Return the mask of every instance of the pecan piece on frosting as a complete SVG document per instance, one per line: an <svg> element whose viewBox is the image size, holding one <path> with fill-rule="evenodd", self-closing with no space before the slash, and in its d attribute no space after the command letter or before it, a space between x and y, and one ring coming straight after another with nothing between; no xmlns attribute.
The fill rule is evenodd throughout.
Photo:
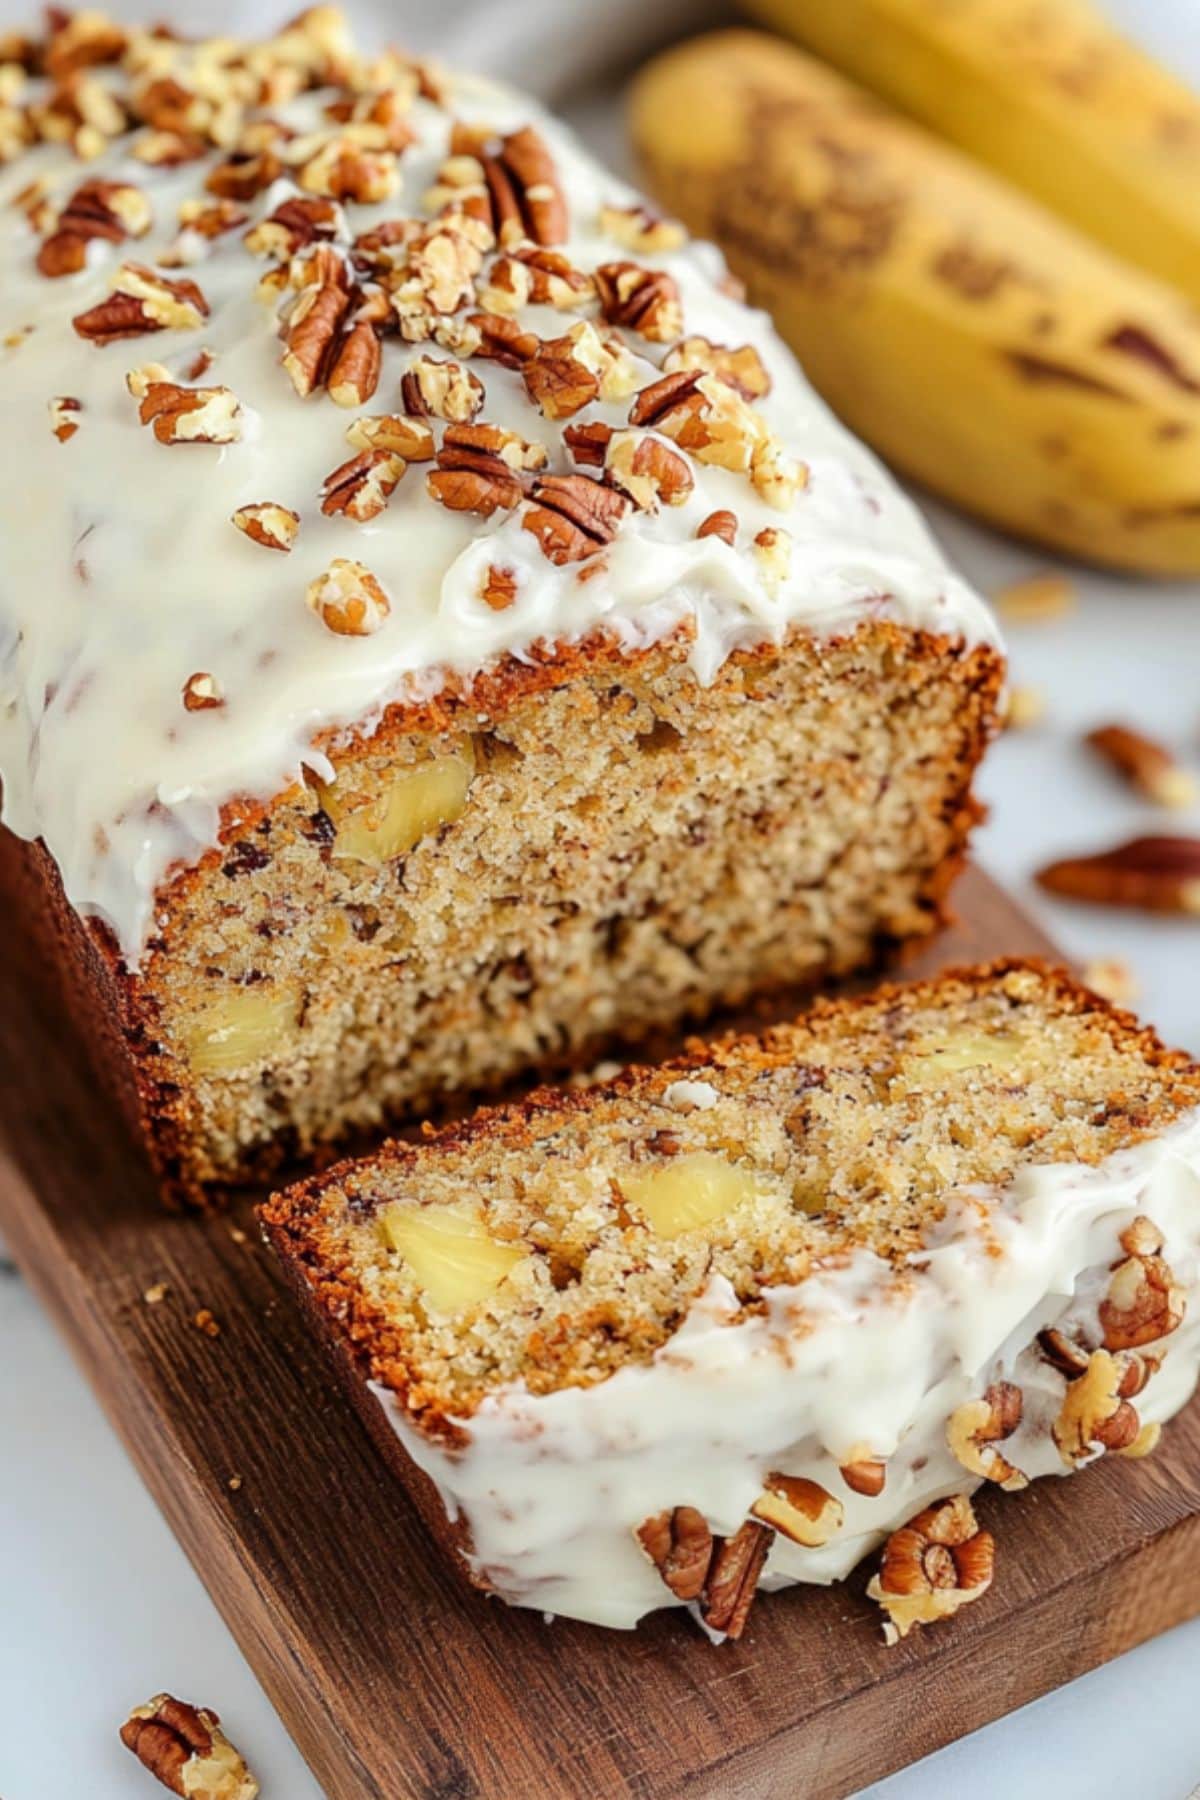
<svg viewBox="0 0 1200 1800"><path fill-rule="evenodd" d="M221 708L224 703L224 694L219 683L210 672L198 671L189 676L183 685L182 694L183 705L189 712Z"/></svg>
<svg viewBox="0 0 1200 1800"><path fill-rule="evenodd" d="M381 368L381 349L379 335L373 325L363 319L351 326L333 353L326 379L327 392L336 405L346 408L359 406L370 400L377 389Z"/></svg>
<svg viewBox="0 0 1200 1800"><path fill-rule="evenodd" d="M594 278L603 316L610 323L623 326L654 342L667 343L679 337L683 327L683 313L678 288L672 277L662 271L650 270L637 263L623 261L599 265Z"/></svg>
<svg viewBox="0 0 1200 1800"><path fill-rule="evenodd" d="M309 607L329 630L338 635L357 637L371 635L383 625L390 612L388 598L375 576L361 563L351 559L335 558L324 572L309 584L306 598Z"/></svg>
<svg viewBox="0 0 1200 1800"><path fill-rule="evenodd" d="M841 1528L845 1516L842 1504L816 1481L773 1472L768 1476L763 1493L751 1509L757 1518L794 1542L805 1547L818 1548L829 1542Z"/></svg>
<svg viewBox="0 0 1200 1800"><path fill-rule="evenodd" d="M271 502L262 502L242 505L231 516L233 524L254 542L265 548L285 552L290 551L298 534L300 519L296 511Z"/></svg>
<svg viewBox="0 0 1200 1800"><path fill-rule="evenodd" d="M71 195L37 254L37 267L43 275L53 278L79 272L86 264L88 242L96 238L115 243L145 235L153 221L150 205L142 191L133 184L92 179L85 182Z"/></svg>
<svg viewBox="0 0 1200 1800"><path fill-rule="evenodd" d="M82 403L79 399L71 396L56 396L51 399L49 406L52 431L59 442L67 442L77 433L83 408Z"/></svg>
<svg viewBox="0 0 1200 1800"><path fill-rule="evenodd" d="M146 384L139 406L140 423L151 426L157 440L167 446L190 443L220 445L238 442L242 437L243 416L240 404L232 391L225 387L189 388L170 381L152 380Z"/></svg>
<svg viewBox="0 0 1200 1800"><path fill-rule="evenodd" d="M677 1599L685 1603L698 1600L703 1592L713 1551L713 1537L702 1514L690 1506L678 1506L646 1519L635 1534L643 1549L658 1570L664 1582Z"/></svg>
<svg viewBox="0 0 1200 1800"><path fill-rule="evenodd" d="M642 205L623 207L607 204L600 209L599 229L624 248L640 254L649 254L679 249L687 240L687 230L676 220L659 217Z"/></svg>
<svg viewBox="0 0 1200 1800"><path fill-rule="evenodd" d="M481 423L452 425L446 430L435 470L427 477L427 488L432 497L452 510L469 511L488 518L498 510L512 510L526 496L530 473L546 464L546 448L498 427Z"/></svg>
<svg viewBox="0 0 1200 1800"><path fill-rule="evenodd" d="M485 390L476 376L453 361L442 361L423 355L412 363L401 379L401 398L407 413L418 418L434 416L455 423L464 423L476 417L484 402Z"/></svg>
<svg viewBox="0 0 1200 1800"><path fill-rule="evenodd" d="M530 245L519 245L494 261L484 284L479 289L479 300L486 309L501 314L514 314L527 304L547 305L559 310L569 310L587 303L596 291L593 279L576 268L559 252Z"/></svg>
<svg viewBox="0 0 1200 1800"><path fill-rule="evenodd" d="M404 474L407 465L400 457L385 450L365 450L343 464L326 478L322 488L321 511L328 516L342 514L360 523L369 522L381 514Z"/></svg>
<svg viewBox="0 0 1200 1800"><path fill-rule="evenodd" d="M283 312L284 348L282 363L297 394L303 399L321 387L337 354L343 325L352 302L345 267L337 256L329 252L327 259L316 265L319 276L302 287Z"/></svg>
<svg viewBox="0 0 1200 1800"><path fill-rule="evenodd" d="M266 146L255 150L236 150L210 171L204 183L206 191L216 196L244 203L253 199L273 185L285 171L276 149Z"/></svg>
<svg viewBox="0 0 1200 1800"><path fill-rule="evenodd" d="M847 1487L853 1492L863 1497L874 1498L883 1492L886 1484L886 1464L882 1461L869 1456L852 1454L851 1460L840 1466L839 1472Z"/></svg>
<svg viewBox="0 0 1200 1800"><path fill-rule="evenodd" d="M279 204L271 214L261 220L246 233L243 242L252 254L285 260L319 241L339 240L346 236L345 215L337 202L327 197L293 195Z"/></svg>
<svg viewBox="0 0 1200 1800"><path fill-rule="evenodd" d="M162 1785L175 1795L196 1800L256 1800L260 1786L238 1751L220 1729L219 1715L207 1708L198 1708L164 1693L133 1709L120 1730L121 1741Z"/></svg>
<svg viewBox="0 0 1200 1800"><path fill-rule="evenodd" d="M528 394L545 416L554 419L569 417L597 398L612 400L625 398L636 389L636 367L626 347L616 337L604 338L589 321L580 321L559 338L537 342L534 356L521 367Z"/></svg>
<svg viewBox="0 0 1200 1800"><path fill-rule="evenodd" d="M501 248L508 248L527 239L540 246L551 246L564 242L569 232L567 207L552 154L542 135L530 125L494 141L490 132L463 125L455 127L450 146L453 157L473 157L480 166L489 205L489 224Z"/></svg>
<svg viewBox="0 0 1200 1800"><path fill-rule="evenodd" d="M1038 884L1051 893L1089 903L1181 914L1200 915L1200 838L1176 836L1154 836L1132 839L1107 851L1059 860L1037 871Z"/></svg>
<svg viewBox="0 0 1200 1800"><path fill-rule="evenodd" d="M202 291L189 279L171 280L142 264L124 263L115 276L111 296L73 319L76 334L98 346L166 329L187 330L198 328L210 312Z"/></svg>
<svg viewBox="0 0 1200 1800"><path fill-rule="evenodd" d="M532 493L533 504L522 520L522 527L536 536L546 558L559 565L585 559L614 539L629 504L623 495L583 474L548 476L534 482Z"/></svg>
<svg viewBox="0 0 1200 1800"><path fill-rule="evenodd" d="M1122 1451L1137 1441L1141 1425L1136 1410L1121 1394L1129 1373L1122 1361L1108 1351L1100 1348L1088 1356L1082 1372L1068 1379L1062 1406L1052 1428L1052 1435L1065 1465L1076 1468L1106 1451Z"/></svg>
<svg viewBox="0 0 1200 1800"><path fill-rule="evenodd" d="M1022 1419L1023 1401L1021 1390L1012 1383L1001 1381L990 1385L981 1398L964 1403L951 1416L947 1426L947 1443L959 1463L969 1472L994 1482L1006 1491L1016 1492L1028 1485L1029 1477L1008 1461L997 1446L1017 1429Z"/></svg>
<svg viewBox="0 0 1200 1800"><path fill-rule="evenodd" d="M740 1638L756 1592L757 1584L774 1535L764 1524L748 1519L732 1537L716 1540L702 1599L702 1618L708 1627L732 1639Z"/></svg>
<svg viewBox="0 0 1200 1800"><path fill-rule="evenodd" d="M889 1646L903 1638L915 1626L929 1624L955 1613L960 1607L981 1597L991 1584L994 1568L994 1540L991 1533L979 1527L969 1498L963 1493L934 1503L890 1535L884 1549L880 1568L865 1591L888 1614L883 1633Z"/></svg>
<svg viewBox="0 0 1200 1800"><path fill-rule="evenodd" d="M685 502L693 490L694 479L686 458L651 434L628 429L613 433L605 448L605 467L610 481L624 492L640 510L656 512L660 503L675 507Z"/></svg>
<svg viewBox="0 0 1200 1800"><path fill-rule="evenodd" d="M719 509L707 515L697 528L696 533L697 538L716 536L732 547L736 542L738 523L736 515L727 509Z"/></svg>
<svg viewBox="0 0 1200 1800"><path fill-rule="evenodd" d="M347 441L357 449L385 450L401 457L407 463L433 460L436 452L436 444L432 428L423 420L388 414L360 417L349 426L346 433Z"/></svg>
<svg viewBox="0 0 1200 1800"><path fill-rule="evenodd" d="M515 603L518 591L518 581L516 572L512 567L493 565L488 566L480 591L480 598L493 611L505 611Z"/></svg>
<svg viewBox="0 0 1200 1800"><path fill-rule="evenodd" d="M478 336L471 353L483 358L497 361L503 366L514 369L521 369L537 355L540 341L534 333L521 330L513 319L489 312L469 314L465 324Z"/></svg>
<svg viewBox="0 0 1200 1800"><path fill-rule="evenodd" d="M702 336L692 336L683 339L669 351L662 364L664 373L693 370L714 375L736 389L748 402L765 398L771 390L771 378L756 348L749 344L734 348L714 343Z"/></svg>
<svg viewBox="0 0 1200 1800"><path fill-rule="evenodd" d="M1176 1284L1171 1270L1162 1257L1163 1239L1155 1224L1144 1216L1137 1216L1119 1237L1126 1257L1114 1266L1106 1294L1098 1309L1105 1350L1133 1351L1173 1333L1182 1323L1186 1308L1186 1293Z"/></svg>

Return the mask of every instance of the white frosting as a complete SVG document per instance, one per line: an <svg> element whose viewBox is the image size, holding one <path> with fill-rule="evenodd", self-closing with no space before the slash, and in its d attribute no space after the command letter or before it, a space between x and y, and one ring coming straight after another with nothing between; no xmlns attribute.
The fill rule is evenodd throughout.
<svg viewBox="0 0 1200 1800"><path fill-rule="evenodd" d="M911 505L814 395L764 317L719 291L720 257L705 245L635 259L671 273L681 290L686 333L758 348L775 383L761 410L787 449L808 465L809 483L788 512L772 511L743 476L697 463L695 491L684 506L628 516L597 580L549 563L516 514L483 519L444 510L425 493L425 467L412 466L385 512L370 526L319 514L322 480L352 454L343 434L353 417L320 393L301 403L281 367L275 308L253 294L264 268L230 232L193 266L165 271L197 280L212 310L199 331L167 331L97 349L74 334L71 319L105 297L121 260L152 264L177 237L179 203L199 196L213 157L172 170L147 168L119 144L88 165L58 147L39 146L0 173L0 341L8 450L0 493L0 761L6 822L22 836L45 838L76 908L107 921L132 964L152 927L155 894L172 868L191 863L216 841L221 806L239 796L267 801L309 766L330 778L314 737L373 724L385 706L541 640L569 641L605 624L628 646L647 645L690 621L695 673L707 683L735 646L781 639L793 623L831 634L873 613L976 640L995 637L984 604L948 570ZM132 181L150 198L155 224L147 237L124 244L91 243L84 272L50 281L33 267L39 241L13 196L39 176L59 203L89 176ZM464 81L449 94L454 113L508 130L536 121L551 143L572 220L566 254L582 270L631 254L598 232L600 205L633 197L524 97ZM228 446L164 447L139 422L123 376L150 360L182 378L203 345L215 354L204 383L232 388L247 415L244 441ZM335 638L305 604L306 587L336 555L363 560L391 598L391 616L373 637ZM450 112L418 99L411 115L420 140L400 156L401 192L385 205L346 208L355 234L384 218L428 216L422 200L447 149ZM533 412L518 375L490 361L472 364L487 390L482 417L547 444L553 471L571 471L560 428ZM263 551L229 523L236 507L268 500L295 509L303 521L291 555ZM385 339L382 380L363 413L399 411L399 376L414 357L446 351ZM770 592L750 544L766 526L785 528L794 542L790 573ZM517 570L519 601L494 613L478 597L491 562ZM180 689L195 671L214 675L226 698L220 710L185 712ZM65 394L82 402L78 433L63 444L51 433L48 402ZM579 315L529 306L520 323L546 337L561 335ZM738 548L694 532L717 507L738 514ZM320 123L322 96L308 96L274 111L300 129ZM296 190L285 180L248 205L251 224ZM666 349L625 333L651 382ZM627 402L588 407L579 417L624 425Z"/></svg>
<svg viewBox="0 0 1200 1800"><path fill-rule="evenodd" d="M930 1247L901 1275L867 1251L796 1286L769 1291L765 1315L730 1324L738 1310L727 1281L716 1278L673 1338L645 1366L627 1366L599 1385L535 1396L516 1386L494 1395L463 1425L466 1448L449 1452L420 1435L386 1388L372 1387L408 1454L437 1484L450 1516L467 1520L476 1568L510 1602L621 1628L673 1599L633 1536L645 1518L682 1503L698 1508L716 1534L736 1532L773 1470L817 1480L845 1504L844 1527L824 1549L805 1549L776 1534L761 1586L840 1579L889 1532L936 1498L976 1486L945 1444L949 1414L1000 1378L1023 1388L1023 1423L1003 1447L1005 1457L1030 1476L1066 1472L1050 1430L1063 1398L1064 1379L1033 1346L1037 1332L1052 1324L1098 1343L1097 1312L1122 1231L1137 1213L1149 1216L1165 1236L1164 1256L1189 1300L1184 1324L1163 1343L1165 1363L1134 1403L1143 1422L1169 1418L1191 1395L1200 1365L1200 1116L1197 1110L1155 1140L1115 1154L1098 1167L1048 1166L1025 1169L997 1196L961 1194ZM887 1462L886 1488L877 1499L852 1494L837 1469L864 1448Z"/></svg>

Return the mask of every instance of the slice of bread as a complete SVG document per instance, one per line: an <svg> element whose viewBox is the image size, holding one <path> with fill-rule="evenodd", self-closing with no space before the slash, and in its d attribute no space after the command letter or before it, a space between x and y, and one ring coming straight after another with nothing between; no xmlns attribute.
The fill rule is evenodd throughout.
<svg viewBox="0 0 1200 1800"><path fill-rule="evenodd" d="M1123 1448L1187 1397L1200 1349L1181 1326L1200 1236L1200 1069L1064 975L1035 964L1002 964L817 1006L796 1024L719 1044L585 1091L542 1093L300 1185L272 1199L262 1213L269 1237L379 1418L447 1498L472 1574L513 1600L619 1625L681 1597L642 1527L684 1512L721 1544L765 1520L767 1585L843 1574L878 1539L931 1501L995 1478L1068 1469L1106 1447ZM797 1530L769 1499L817 1487L822 1525ZM987 1399L999 1408L995 1430L986 1419L952 1420ZM1172 1375L1159 1375L1160 1340L1172 1339Z"/></svg>

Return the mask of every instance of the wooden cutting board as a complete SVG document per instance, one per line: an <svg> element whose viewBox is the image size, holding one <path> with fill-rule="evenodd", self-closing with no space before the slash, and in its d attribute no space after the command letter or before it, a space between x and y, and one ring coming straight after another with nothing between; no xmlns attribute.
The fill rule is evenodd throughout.
<svg viewBox="0 0 1200 1800"><path fill-rule="evenodd" d="M980 1510L999 1538L995 1587L953 1622L886 1650L861 1574L836 1590L800 1589L761 1598L742 1641L712 1649L681 1612L658 1614L635 1633L618 1634L511 1610L472 1592L432 1548L401 1487L389 1478L301 1325L242 1204L236 1216L204 1219L167 1215L87 1071L49 974L19 949L10 896L0 892L0 1228L69 1342L150 1488L330 1800L505 1800L831 1799L854 1791L1200 1611L1200 1407L1188 1408L1147 1462L1105 1461L1071 1480L1042 1482L1018 1498L988 1494ZM956 896L962 918L919 966L1051 948L1006 896L977 872L967 873ZM220 1335L208 1336L191 1322L201 1308L215 1316ZM170 1291L158 1305L143 1299L160 1282Z"/></svg>

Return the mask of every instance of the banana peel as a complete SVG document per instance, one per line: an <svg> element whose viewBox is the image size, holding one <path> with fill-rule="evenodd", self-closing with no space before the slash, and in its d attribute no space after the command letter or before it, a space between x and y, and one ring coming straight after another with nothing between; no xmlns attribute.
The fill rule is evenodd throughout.
<svg viewBox="0 0 1200 1800"><path fill-rule="evenodd" d="M1200 302L1200 97L1113 29L1087 0L872 0L746 0L746 9L1021 187L1110 249Z"/></svg>
<svg viewBox="0 0 1200 1800"><path fill-rule="evenodd" d="M651 189L698 234L713 237L800 356L811 379L847 423L907 475L998 527L1088 560L1139 573L1200 574L1200 318L1177 294L1112 256L990 173L892 113L798 50L757 33L735 30L707 36L663 54L642 71L630 97L633 138Z"/></svg>

